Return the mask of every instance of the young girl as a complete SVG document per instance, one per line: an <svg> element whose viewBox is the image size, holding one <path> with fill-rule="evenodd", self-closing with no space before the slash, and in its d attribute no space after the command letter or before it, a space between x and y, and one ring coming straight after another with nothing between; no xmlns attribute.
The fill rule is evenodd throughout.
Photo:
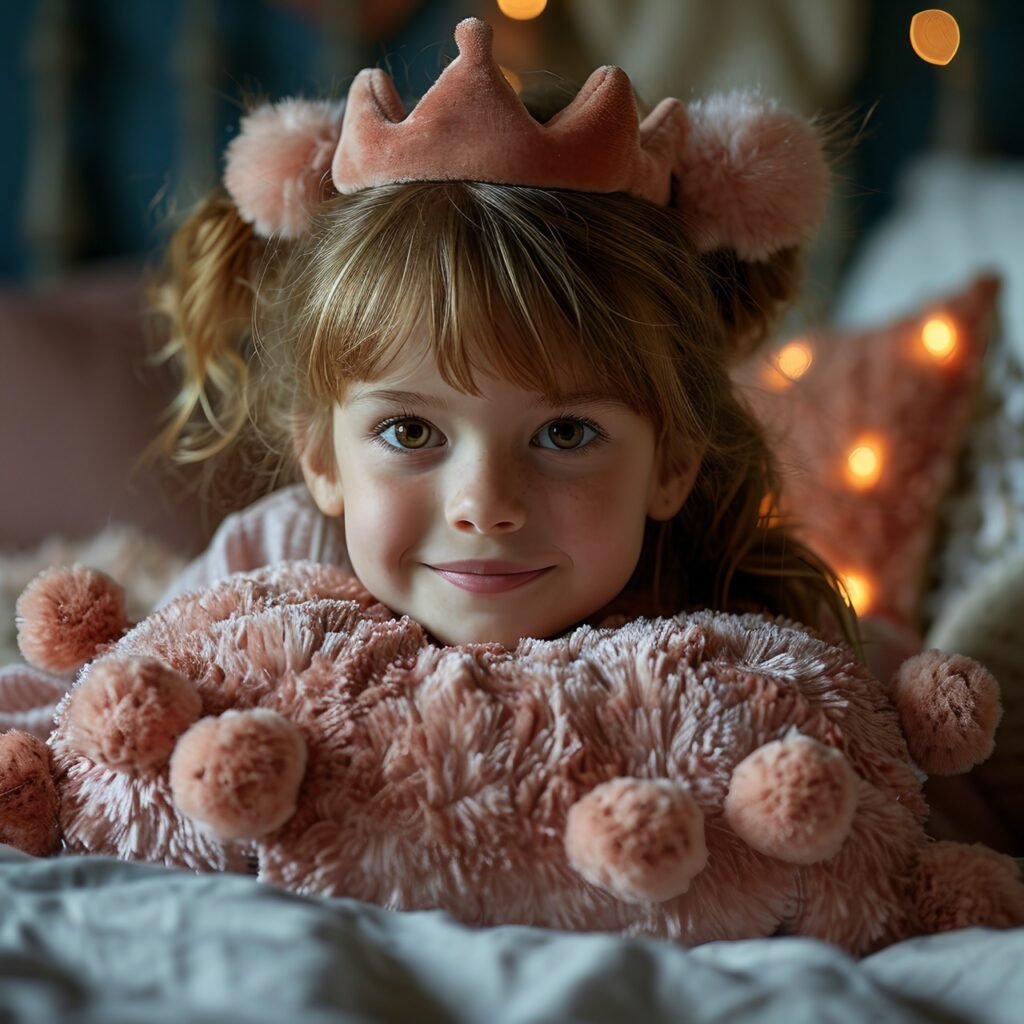
<svg viewBox="0 0 1024 1024"><path fill-rule="evenodd" d="M167 596L279 559L314 558L349 566L370 592L397 614L409 614L444 644L553 637L579 623L702 607L781 614L854 640L857 626L831 571L769 515L779 488L775 464L759 425L733 392L729 367L761 341L796 289L799 249L822 211L828 179L815 132L755 97L735 95L689 106L666 99L640 125L628 80L618 68L599 68L568 107L543 124L531 117L492 59L488 26L471 19L456 28L460 54L408 117L382 71L358 75L344 107L291 101L251 113L228 152L225 189L209 197L176 234L157 304L173 325L168 351L181 362L183 386L159 448L185 462L258 449L257 480L298 481L232 516Z"/></svg>

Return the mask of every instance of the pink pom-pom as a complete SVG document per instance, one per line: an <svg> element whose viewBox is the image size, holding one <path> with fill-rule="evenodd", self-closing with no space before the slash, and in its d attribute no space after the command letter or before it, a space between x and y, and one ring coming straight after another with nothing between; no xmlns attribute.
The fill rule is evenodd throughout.
<svg viewBox="0 0 1024 1024"><path fill-rule="evenodd" d="M158 767L167 761L179 736L199 718L203 702L194 683L154 658L110 656L96 662L72 694L67 713L72 745L95 762L117 770L128 771Z"/></svg>
<svg viewBox="0 0 1024 1024"><path fill-rule="evenodd" d="M181 738L171 759L170 780L174 802L181 812L225 839L256 839L278 828L294 813L307 759L305 740L296 726L273 711L258 708L242 711L228 711L219 717L202 718Z"/></svg>
<svg viewBox="0 0 1024 1024"><path fill-rule="evenodd" d="M932 843L924 849L914 870L907 875L917 932L926 934L972 927L1008 928L1024 926L1024 889L1021 885L1019 869L1013 859L979 844L967 845L946 841Z"/></svg>
<svg viewBox="0 0 1024 1024"><path fill-rule="evenodd" d="M972 659L931 648L903 662L893 679L892 699L898 711L911 756L925 773L940 775L950 775L964 772L986 759L993 752L995 731L1002 714L998 684L989 671Z"/></svg>
<svg viewBox="0 0 1024 1024"><path fill-rule="evenodd" d="M275 104L262 106L242 119L240 132L227 148L224 182L243 219L253 224L257 234L266 237L277 235L289 239L297 237L307 228L319 197L322 183L329 171L340 133L344 101L321 101L286 99Z"/></svg>
<svg viewBox="0 0 1024 1024"><path fill-rule="evenodd" d="M778 109L773 102L748 91L712 96L688 105L689 126L673 171L678 185L674 204L686 218L697 247L704 252L722 248L734 250L743 260L762 261L781 249L808 241L822 218L829 193L829 173L818 132L806 121Z"/></svg>
<svg viewBox="0 0 1024 1024"><path fill-rule="evenodd" d="M117 639L128 626L124 589L104 573L78 565L69 568L59 567L46 570L36 577L21 594L15 606L19 648L26 659L39 668L58 673L70 672L92 658L99 646Z"/></svg>
<svg viewBox="0 0 1024 1024"><path fill-rule="evenodd" d="M705 867L708 857L702 810L687 789L666 780L617 778L598 786L570 808L566 823L565 846L569 862L583 877L628 902L665 901L686 892L692 879Z"/></svg>
<svg viewBox="0 0 1024 1024"><path fill-rule="evenodd" d="M766 743L740 762L734 770L724 808L726 820L737 835L759 852L790 863L807 864L829 859L839 852L849 833L856 808L856 777L842 753L805 736Z"/></svg>
<svg viewBox="0 0 1024 1024"><path fill-rule="evenodd" d="M0 735L0 843L9 844L33 856L47 856L55 851L59 842L58 809L59 800L53 779L50 750L42 740L22 732L12 730Z"/></svg>

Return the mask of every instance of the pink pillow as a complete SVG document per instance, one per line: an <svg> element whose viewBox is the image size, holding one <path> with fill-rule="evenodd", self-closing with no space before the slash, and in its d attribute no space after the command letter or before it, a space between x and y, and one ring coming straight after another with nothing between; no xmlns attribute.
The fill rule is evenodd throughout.
<svg viewBox="0 0 1024 1024"><path fill-rule="evenodd" d="M926 305L909 317L870 331L812 334L785 342L741 369L737 376L750 403L776 443L784 474L781 507L772 512L793 523L798 534L835 567L847 583L859 613L885 619L920 635L923 628L921 605L928 578L939 506L951 486L970 415L999 291L999 279L982 275L963 290Z"/></svg>
<svg viewBox="0 0 1024 1024"><path fill-rule="evenodd" d="M47 537L86 538L112 523L131 523L184 554L202 548L210 529L201 516L198 498L153 466L134 473L135 462L159 427L161 415L174 393L170 373L148 364L144 330L143 274L137 265L116 265L78 270L45 292L10 285L0 290L0 490L0 549L35 547Z"/></svg>

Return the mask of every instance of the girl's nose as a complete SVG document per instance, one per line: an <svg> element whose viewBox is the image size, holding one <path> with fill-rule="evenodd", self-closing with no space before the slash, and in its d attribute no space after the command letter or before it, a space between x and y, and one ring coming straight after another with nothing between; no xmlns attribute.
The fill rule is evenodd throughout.
<svg viewBox="0 0 1024 1024"><path fill-rule="evenodd" d="M522 527L526 517L523 484L507 460L481 458L457 469L447 506L447 517L450 524L459 531L485 534L514 532Z"/></svg>

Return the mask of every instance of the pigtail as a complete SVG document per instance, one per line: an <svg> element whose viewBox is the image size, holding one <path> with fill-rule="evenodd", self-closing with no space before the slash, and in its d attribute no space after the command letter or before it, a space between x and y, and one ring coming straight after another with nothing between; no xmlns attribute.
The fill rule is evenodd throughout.
<svg viewBox="0 0 1024 1024"><path fill-rule="evenodd" d="M803 268L803 248L790 245L765 259L756 261L742 260L733 250L718 250L702 255L701 259L715 300L722 327L723 350L728 364L733 365L753 354L761 344L767 340L800 291Z"/></svg>
<svg viewBox="0 0 1024 1024"><path fill-rule="evenodd" d="M168 247L164 271L150 291L151 309L167 323L167 338L157 354L158 361L172 363L178 371L179 389L166 414L167 422L151 446L153 454L167 455L179 463L197 463L224 451L238 439L249 419L250 369L254 296L252 274L266 244L255 237L252 225L243 220L227 193L218 190L206 197L175 233Z"/></svg>

